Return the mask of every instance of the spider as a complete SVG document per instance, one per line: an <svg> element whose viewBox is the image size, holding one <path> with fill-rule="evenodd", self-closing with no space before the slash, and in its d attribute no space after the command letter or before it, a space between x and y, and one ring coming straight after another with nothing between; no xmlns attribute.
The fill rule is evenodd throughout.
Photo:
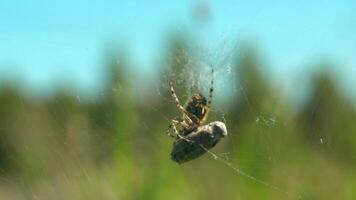
<svg viewBox="0 0 356 200"><path fill-rule="evenodd" d="M171 155L172 160L179 163L183 163L196 158L204 154L208 150L213 147L219 142L221 138L227 135L226 127L224 123L217 121L205 125L211 105L212 101L214 77L214 72L212 68L212 76L208 99L200 93L195 93L185 108L181 105L173 87L172 81L170 81L170 86L171 94L179 111L182 113L182 117L176 117L171 120L169 127L166 132L170 136L175 138ZM174 134L170 133L173 128ZM179 130L177 127L179 124Z"/></svg>

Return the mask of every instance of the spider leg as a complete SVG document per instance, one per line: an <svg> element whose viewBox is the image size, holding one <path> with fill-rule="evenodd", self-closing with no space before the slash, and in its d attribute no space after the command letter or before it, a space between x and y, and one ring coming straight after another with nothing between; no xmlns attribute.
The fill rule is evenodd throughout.
<svg viewBox="0 0 356 200"><path fill-rule="evenodd" d="M181 105L179 100L174 90L173 85L171 80L170 82L170 86L171 94L175 102L176 106L182 113L186 115L189 120L197 124L199 124L199 119L197 117L185 110L183 106Z"/></svg>
<svg viewBox="0 0 356 200"><path fill-rule="evenodd" d="M185 122L184 124L184 121L180 121L176 119L172 119L168 128L166 132L166 134L172 137L173 138L178 139L182 137L179 133L176 127L176 124L181 124L183 126L187 126ZM171 131L173 128L174 134L171 133Z"/></svg>
<svg viewBox="0 0 356 200"><path fill-rule="evenodd" d="M213 92L214 78L214 69L212 68L211 74L212 72L211 86L209 92L209 94L207 106L208 110L210 107L212 102Z"/></svg>
<svg viewBox="0 0 356 200"><path fill-rule="evenodd" d="M213 93L214 77L214 69L212 68L211 74L212 72L211 86L209 92L208 102L205 108L205 111L206 113L204 117L201 121L201 125L202 124L207 120L208 114L209 113L212 102Z"/></svg>
<svg viewBox="0 0 356 200"><path fill-rule="evenodd" d="M186 125L184 126L189 126L184 119L186 119L187 120L189 124L194 124L194 122L189 118L190 117L185 114L183 114L183 119L180 121Z"/></svg>
<svg viewBox="0 0 356 200"><path fill-rule="evenodd" d="M172 120L166 132L166 134L173 138L177 139L177 135L179 135L179 134L173 121L174 120ZM171 133L171 131L173 128L174 134Z"/></svg>

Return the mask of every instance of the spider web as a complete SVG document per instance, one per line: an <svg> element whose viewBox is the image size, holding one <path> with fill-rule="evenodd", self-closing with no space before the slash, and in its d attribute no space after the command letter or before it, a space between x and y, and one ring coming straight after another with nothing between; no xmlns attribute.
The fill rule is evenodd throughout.
<svg viewBox="0 0 356 200"><path fill-rule="evenodd" d="M274 116L267 117L257 112L252 106L244 88L242 84L237 84L233 73L232 64L236 50L238 46L236 41L228 44L234 44L229 46L226 42L219 48L219 51L212 52L206 51L200 51L200 55L193 58L190 57L184 68L179 72L170 71L164 77L164 81L168 84L168 78L173 79L179 89L179 87L185 88L183 96L186 104L194 90L202 91L207 91L210 86L211 74L211 68L214 68L214 87L213 102L216 101L217 91L225 91L222 95L231 97L237 93L241 95L243 100L247 104L249 112L255 119L255 123L259 127L256 127L261 136L263 135L268 137L268 134L261 134L263 131L260 126L262 124L269 127L274 125L277 121ZM204 146L200 145L211 157L213 159L221 163L230 169L236 174L258 183L266 187L279 192L289 197L292 195L287 191L278 186L262 180L251 175L240 169L238 165L231 162L231 155L235 154L236 152L233 136L234 133L228 131L228 137L224 139L231 143L231 150L223 153L213 153L214 149L210 150L206 149ZM212 107L210 115L218 115L218 120L224 122L228 128L225 111L219 107L222 106L220 98L220 102L216 103ZM164 97L158 88L157 90L159 95L166 101L173 102L170 97ZM169 124L170 119L157 109L153 110L159 113ZM163 83L164 89L168 90L168 85ZM226 90L232 90L234 93L227 93ZM274 154L272 150L269 150L272 155ZM270 141L267 137L266 142ZM181 104L182 102L182 98L180 98ZM298 196L299 200L302 197Z"/></svg>

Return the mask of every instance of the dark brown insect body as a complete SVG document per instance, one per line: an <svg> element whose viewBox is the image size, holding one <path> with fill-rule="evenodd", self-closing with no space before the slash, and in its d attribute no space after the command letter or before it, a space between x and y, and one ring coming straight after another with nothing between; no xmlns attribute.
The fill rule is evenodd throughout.
<svg viewBox="0 0 356 200"><path fill-rule="evenodd" d="M198 127L196 130L190 133L183 138L178 139L174 142L173 147L171 154L171 159L176 162L180 164L189 161L198 157L204 154L208 150L215 146L219 142L221 138L226 137L227 133L226 127L224 123L217 121L203 126Z"/></svg>
<svg viewBox="0 0 356 200"><path fill-rule="evenodd" d="M220 122L213 122L207 125L204 125L207 119L210 108L213 91L213 82L214 72L212 69L212 77L208 100L200 93L195 93L185 108L181 105L177 96L174 91L172 82L170 82L170 86L171 94L179 111L183 114L183 116L172 119L169 128L166 133L176 139L173 145L173 148L171 154L171 159L179 163L183 163L198 157L203 154L209 149L215 146L215 145L220 139L226 135L226 128L224 123ZM174 134L170 133L173 129Z"/></svg>

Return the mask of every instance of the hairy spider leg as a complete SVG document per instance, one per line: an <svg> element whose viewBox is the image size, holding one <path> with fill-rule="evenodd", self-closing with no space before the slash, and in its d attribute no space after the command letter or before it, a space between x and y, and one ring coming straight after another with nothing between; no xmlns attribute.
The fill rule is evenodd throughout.
<svg viewBox="0 0 356 200"><path fill-rule="evenodd" d="M210 108L212 102L213 92L214 78L214 70L213 67L211 72L212 74L211 82L211 86L209 92L208 102L207 107Z"/></svg>
<svg viewBox="0 0 356 200"><path fill-rule="evenodd" d="M173 138L177 139L179 138L178 134L179 136L179 132L177 131L177 127L176 129L175 123L180 123L176 120L171 120L170 124L166 132L166 134L172 137ZM174 136L171 132L172 128L174 131Z"/></svg>
<svg viewBox="0 0 356 200"><path fill-rule="evenodd" d="M171 135L171 130L173 129L175 133L175 135L179 134L179 131L177 129L176 124L179 124L182 128L183 126L183 129L188 127L189 126L184 119L184 118L177 116L171 120L170 119L170 123L167 130L166 129L166 134L171 136L172 137L176 138L176 137Z"/></svg>
<svg viewBox="0 0 356 200"><path fill-rule="evenodd" d="M184 108L180 103L178 98L174 90L173 86L172 81L170 81L170 85L171 95L173 98L175 102L176 106L181 112L187 116L188 120L190 120L190 122L193 122L198 125L199 123L200 125L200 120L195 116L184 109Z"/></svg>
<svg viewBox="0 0 356 200"><path fill-rule="evenodd" d="M208 113L209 113L212 102L213 93L214 77L214 70L212 67L211 74L212 72L211 85L209 92L208 102L206 106L206 113L204 117L201 121L201 124L205 123L206 119L207 121Z"/></svg>
<svg viewBox="0 0 356 200"><path fill-rule="evenodd" d="M179 124L184 127L187 128L188 126L183 119L183 121L179 121L177 118L170 120L170 124L167 130L166 129L166 134L172 137L172 138L179 139L183 138L183 137L179 132L177 129L176 124ZM172 128L174 132L174 136L171 132Z"/></svg>

